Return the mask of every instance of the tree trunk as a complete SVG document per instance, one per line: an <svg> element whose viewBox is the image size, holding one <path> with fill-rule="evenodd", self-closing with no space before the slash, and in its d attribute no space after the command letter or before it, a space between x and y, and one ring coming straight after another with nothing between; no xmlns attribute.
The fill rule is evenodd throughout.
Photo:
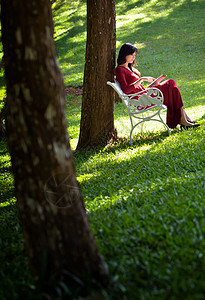
<svg viewBox="0 0 205 300"><path fill-rule="evenodd" d="M80 188L76 178L72 152L70 148L64 113L65 109L64 98L64 83L56 59L55 47L52 34L53 30L50 17L51 13L50 0L2 0L2 38L5 57L5 73L7 89L7 125L8 139L15 181L16 196L25 242L33 272L37 280L41 277L46 281L63 281L67 283L72 282L77 277L83 281L89 278L103 284L107 283L107 272L103 261L100 255L94 238L91 232L83 202Z"/></svg>
<svg viewBox="0 0 205 300"><path fill-rule="evenodd" d="M87 0L87 36L86 55L83 90L82 105L81 117L80 134L77 148L84 148L98 143L116 133L114 126L114 99L115 95L113 90L105 83L109 80L113 80L115 64L116 48L115 7L115 1L111 0Z"/></svg>

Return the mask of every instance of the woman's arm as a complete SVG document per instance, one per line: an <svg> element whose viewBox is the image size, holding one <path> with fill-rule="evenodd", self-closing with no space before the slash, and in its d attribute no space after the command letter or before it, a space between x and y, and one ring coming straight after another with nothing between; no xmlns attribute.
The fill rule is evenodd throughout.
<svg viewBox="0 0 205 300"><path fill-rule="evenodd" d="M137 77L137 76L133 78L133 76L131 79L130 74L131 72L127 70L123 67L124 68L119 67L119 69L117 66L116 71L116 78L120 85L123 92L127 94L136 93L136 90L134 86L135 79L138 80ZM127 72L127 76L126 74Z"/></svg>
<svg viewBox="0 0 205 300"><path fill-rule="evenodd" d="M136 74L135 73L130 71L123 67L117 67L116 70L116 78L120 85L124 93L128 94L135 93L139 91L144 89L144 87L140 84L144 81L153 82L154 78L148 76L140 77Z"/></svg>
<svg viewBox="0 0 205 300"><path fill-rule="evenodd" d="M140 78L134 83L134 87L136 88L144 81L150 82L150 83L154 81L155 79L155 78L148 76L144 76Z"/></svg>

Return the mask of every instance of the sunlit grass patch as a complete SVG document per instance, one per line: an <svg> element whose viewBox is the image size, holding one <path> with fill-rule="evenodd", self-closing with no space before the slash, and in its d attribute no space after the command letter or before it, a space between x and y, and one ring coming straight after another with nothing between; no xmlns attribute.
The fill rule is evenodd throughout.
<svg viewBox="0 0 205 300"><path fill-rule="evenodd" d="M64 79L66 86L73 86L82 85L84 66L85 53L86 35L86 3L82 3L81 1L78 1L67 4L65 2L64 5L57 2L53 6L54 15L55 31L55 39L57 48L57 52L59 63Z"/></svg>
<svg viewBox="0 0 205 300"><path fill-rule="evenodd" d="M72 102L72 99L67 102L66 109L66 118L68 127L68 131L71 147L72 150L75 150L78 142L79 133L80 131L80 123L81 111L81 107L76 100ZM81 97L80 96L77 98L80 104L81 101Z"/></svg>

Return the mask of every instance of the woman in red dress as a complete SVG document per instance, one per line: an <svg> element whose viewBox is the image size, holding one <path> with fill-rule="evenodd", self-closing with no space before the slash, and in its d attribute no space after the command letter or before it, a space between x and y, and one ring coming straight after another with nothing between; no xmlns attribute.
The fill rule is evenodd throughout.
<svg viewBox="0 0 205 300"><path fill-rule="evenodd" d="M116 78L120 85L123 92L127 94L133 94L141 91L145 89L142 85L142 82L145 81L151 83L156 79L149 76L143 76L142 78L140 72L135 68L133 66L135 62L135 57L138 51L138 49L133 45L129 43L125 43L120 49L117 61L118 66L116 68ZM189 117L185 111L183 102L181 96L180 92L174 80L169 79L159 84L153 85L163 92L164 99L164 103L167 107L167 125L171 128L175 128L180 123L181 127L186 129L193 128L200 126L199 124L195 124L195 122Z"/></svg>

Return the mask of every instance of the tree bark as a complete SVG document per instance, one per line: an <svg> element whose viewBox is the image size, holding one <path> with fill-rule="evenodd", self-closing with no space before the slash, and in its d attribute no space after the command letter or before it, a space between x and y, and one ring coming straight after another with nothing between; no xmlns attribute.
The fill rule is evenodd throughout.
<svg viewBox="0 0 205 300"><path fill-rule="evenodd" d="M115 1L111 0L87 0L87 34L86 55L84 75L83 93L82 102L80 134L77 149L84 148L97 144L113 135L117 135L114 126L114 99L115 95L113 90L105 84L109 80L113 81L115 64L116 48L115 6Z"/></svg>
<svg viewBox="0 0 205 300"><path fill-rule="evenodd" d="M63 79L56 60L56 52L52 34L53 30L50 17L51 13L50 0L2 0L2 38L4 50L6 84L7 88L7 124L8 140L15 182L16 198L26 246L33 273L36 279L51 282L63 281L71 285L76 277L80 278L83 282L89 277L90 281L94 280L103 284L107 283L107 270L98 250L94 237L90 229L89 222L84 206L80 188L76 178L73 156L70 147L65 118L64 87Z"/></svg>

